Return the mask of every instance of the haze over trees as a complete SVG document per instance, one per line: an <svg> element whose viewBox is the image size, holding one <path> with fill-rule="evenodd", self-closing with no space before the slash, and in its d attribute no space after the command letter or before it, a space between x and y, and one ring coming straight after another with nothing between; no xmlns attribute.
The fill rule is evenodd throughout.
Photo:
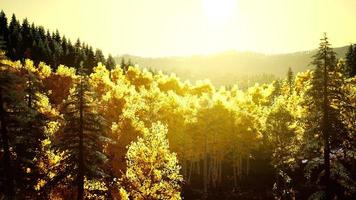
<svg viewBox="0 0 356 200"><path fill-rule="evenodd" d="M7 37L18 40L6 40L6 46L0 55L0 197L8 199L251 199L351 199L356 196L356 145L355 141L356 119L356 78L353 73L355 56L354 46L350 47L344 59L338 59L326 34L322 38L310 64L314 69L296 73L293 66L284 71L284 77L270 83L258 84L242 89L237 84L216 87L208 80L195 82L183 81L175 75L141 69L127 60L116 66L112 55L106 59L99 50L92 54L91 48L84 47L79 39L73 47L73 66L62 63L60 51L55 51L47 44L52 53L39 52L38 57L30 60L27 54L23 54L26 41L18 32L27 33L27 22L20 26L14 19L8 28ZM57 37L46 38L47 43Z"/></svg>

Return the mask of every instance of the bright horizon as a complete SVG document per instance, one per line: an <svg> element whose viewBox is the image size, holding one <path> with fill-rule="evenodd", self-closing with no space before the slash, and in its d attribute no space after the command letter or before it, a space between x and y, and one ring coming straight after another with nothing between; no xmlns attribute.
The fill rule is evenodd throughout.
<svg viewBox="0 0 356 200"><path fill-rule="evenodd" d="M356 0L271 0L267 1L255 0L181 0L177 1L157 0L144 1L134 0L100 0L79 0L75 1L67 0L31 0L27 1L15 0L0 0L2 8L10 21L13 12L21 22L25 18L34 23L40 25L53 31L57 29L73 42L79 37L81 41L112 55L127 54L148 57L201 55L232 50L257 52L266 54L285 53L315 49L323 32L327 32L333 47L348 45L356 41L356 27L353 23L356 19Z"/></svg>

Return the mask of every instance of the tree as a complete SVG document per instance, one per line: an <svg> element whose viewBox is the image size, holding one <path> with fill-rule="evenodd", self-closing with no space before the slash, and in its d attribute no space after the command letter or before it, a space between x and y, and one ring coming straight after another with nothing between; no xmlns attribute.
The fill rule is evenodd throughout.
<svg viewBox="0 0 356 200"><path fill-rule="evenodd" d="M106 62L105 57L100 49L96 49L95 54L95 64L98 64L100 61L102 64L106 64Z"/></svg>
<svg viewBox="0 0 356 200"><path fill-rule="evenodd" d="M22 39L21 30L20 31L21 27L19 21L17 20L15 15L13 13L9 26L9 32L8 43L7 47L8 47L7 55L8 55L10 59L17 60L21 58L22 54L20 54L20 48Z"/></svg>
<svg viewBox="0 0 356 200"><path fill-rule="evenodd" d="M346 54L346 62L345 75L348 77L354 77L356 74L356 45L353 45L351 44Z"/></svg>
<svg viewBox="0 0 356 200"><path fill-rule="evenodd" d="M62 176L66 184L74 183L77 188L77 199L83 199L85 195L84 186L84 180L102 180L106 175L104 165L107 159L103 146L107 142L106 133L106 127L102 117L98 112L95 106L95 102L93 94L91 91L87 76L82 72L80 72L76 85L72 92L64 104L64 123L61 131L56 135L54 148L56 152L63 154L63 160L61 161L65 166L64 173L71 176L70 177ZM58 174L62 174L64 172L58 172Z"/></svg>
<svg viewBox="0 0 356 200"><path fill-rule="evenodd" d="M11 124L18 122L18 118L16 116L16 112L22 108L23 104L24 91L18 90L17 87L18 85L22 84L21 79L18 75L16 75L11 67L3 62L6 54L2 51L0 53L0 64L1 68L0 75L0 120L1 142L1 146L3 153L3 155L1 159L3 167L3 171L4 183L2 183L3 192L7 198L12 199L15 197L15 182L13 166L13 155L11 151L11 139L12 133L10 128Z"/></svg>
<svg viewBox="0 0 356 200"><path fill-rule="evenodd" d="M297 102L289 102L282 97L277 98L272 106L270 111L267 116L265 126L265 130L270 145L272 150L272 164L276 170L275 175L275 181L273 189L277 199L294 199L291 186L291 177L290 173L294 168L296 160L295 156L298 149L298 143L296 143L296 131L295 118L290 110L290 106ZM291 99L290 95L287 96Z"/></svg>
<svg viewBox="0 0 356 200"><path fill-rule="evenodd" d="M110 70L114 69L114 68L116 64L114 59L111 55L110 53L109 55L106 62L106 66L108 70Z"/></svg>
<svg viewBox="0 0 356 200"><path fill-rule="evenodd" d="M325 195L326 199L332 199L332 197L336 195L331 178L331 152L333 152L340 148L340 143L339 138L342 138L344 133L343 126L339 118L339 111L337 106L331 104L339 97L338 91L340 86L341 80L335 77L337 66L336 53L333 51L325 33L321 40L318 51L313 57L315 59L311 62L315 67L312 80L311 79L312 86L308 92L308 97L306 100L310 110L307 118L305 118L307 122L306 131L306 155L309 159L307 170L316 168L312 166L319 166L320 160L323 160L322 165L323 171L319 172L323 174L321 180L324 187L322 190ZM320 154L324 155L321 159Z"/></svg>
<svg viewBox="0 0 356 200"><path fill-rule="evenodd" d="M182 181L182 177L179 173L180 167L175 153L171 153L169 150L169 145L166 136L167 132L167 128L160 123L153 123L151 128L143 133L143 137L139 137L136 142L132 142L128 148L126 157L127 161L127 169L123 181L123 186L131 198L132 199L180 199L180 190Z"/></svg>
<svg viewBox="0 0 356 200"><path fill-rule="evenodd" d="M0 13L0 36L1 40L0 45L0 49L3 49L4 47L2 43L3 41L5 44L8 39L8 25L7 18L4 12L2 10Z"/></svg>
<svg viewBox="0 0 356 200"><path fill-rule="evenodd" d="M30 25L27 19L24 19L21 28L21 32L22 40L20 45L21 47L19 52L21 57L26 58L32 58L32 51L31 53L33 43L33 39L31 34Z"/></svg>
<svg viewBox="0 0 356 200"><path fill-rule="evenodd" d="M291 68L289 67L287 74L287 83L289 87L289 95L291 95L292 91L294 74Z"/></svg>

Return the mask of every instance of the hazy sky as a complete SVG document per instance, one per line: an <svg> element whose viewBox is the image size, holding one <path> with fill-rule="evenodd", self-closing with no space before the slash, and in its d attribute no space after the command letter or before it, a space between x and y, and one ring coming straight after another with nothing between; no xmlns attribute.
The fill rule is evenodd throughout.
<svg viewBox="0 0 356 200"><path fill-rule="evenodd" d="M323 31L328 33L333 46L341 46L356 42L356 0L0 0L0 7L9 17L14 12L21 20L27 16L29 21L53 30L57 29L74 41L77 37L95 47L103 49L105 53L120 54L131 54L143 56L158 56L203 54L227 50L254 51L268 53L283 53L316 48Z"/></svg>

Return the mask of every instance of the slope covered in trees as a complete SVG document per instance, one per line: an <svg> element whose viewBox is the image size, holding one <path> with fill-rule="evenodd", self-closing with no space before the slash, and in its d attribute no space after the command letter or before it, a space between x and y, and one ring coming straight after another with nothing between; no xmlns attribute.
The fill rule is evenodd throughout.
<svg viewBox="0 0 356 200"><path fill-rule="evenodd" d="M98 62L105 63L108 68L111 69L115 66L115 62L112 56L110 54L106 59L105 57L100 49L95 50L87 44L83 43L78 39L73 43L68 39L60 34L58 30L54 32L50 32L50 31L41 26L37 26L25 19L20 24L20 22L13 13L11 19L7 17L2 10L0 13L0 35L4 43L1 49L6 50L7 57L13 60L20 60L31 59L37 64L40 62L44 62L51 66L54 70L61 64L68 66L76 67L85 66L90 71Z"/></svg>
<svg viewBox="0 0 356 200"><path fill-rule="evenodd" d="M131 55L124 55L115 57L117 63L121 63L122 59L127 61L129 60L143 68L150 68L157 71L161 70L168 73L175 73L184 80L194 80L209 79L213 84L218 86L238 84L242 87L246 88L252 86L257 82L261 84L266 83L270 83L285 76L285 73L290 66L295 72L302 72L313 69L313 66L309 64L312 60L312 55L316 54L316 50L311 50L309 51L305 51L281 54L267 54L248 52L229 51L207 55L186 56L176 57L143 57ZM349 47L345 46L344 47L334 48L334 50L337 54L338 58L343 58Z"/></svg>
<svg viewBox="0 0 356 200"><path fill-rule="evenodd" d="M11 199L15 197L19 199L179 199L183 197L187 199L201 198L208 199L308 199L350 199L356 195L355 159L356 149L355 139L356 79L349 74L350 65L336 58L327 38L323 37L312 64L316 69L295 74L289 69L285 79L268 84L257 84L242 91L237 86L216 88L208 81L184 82L174 75L154 73L131 66L127 68L118 66L110 70L101 64L94 67L91 73L85 74L75 68L59 65L55 70L43 63L36 64L30 60L12 62L1 53L0 83L1 141L0 170L1 195Z"/></svg>

